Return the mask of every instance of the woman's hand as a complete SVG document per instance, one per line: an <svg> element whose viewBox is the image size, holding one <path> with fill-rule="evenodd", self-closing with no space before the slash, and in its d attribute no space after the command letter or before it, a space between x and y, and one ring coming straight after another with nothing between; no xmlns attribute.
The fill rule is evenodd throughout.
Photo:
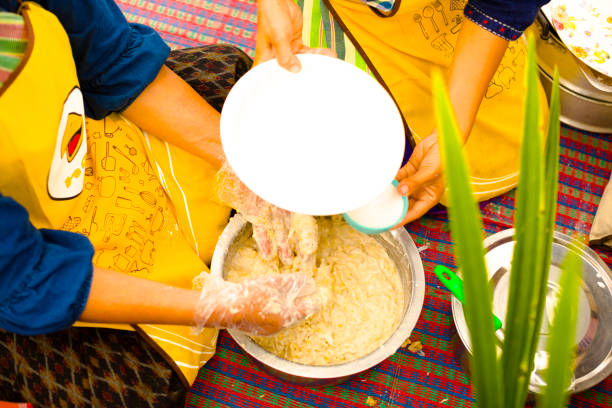
<svg viewBox="0 0 612 408"><path fill-rule="evenodd" d="M318 227L314 217L302 214L293 213L277 207L265 201L259 197L240 181L228 164L224 164L217 174L217 194L220 200L238 211L253 225L253 236L264 259L271 259L278 255L282 263L288 265L293 263L296 256L300 271L309 272L314 266L315 258L318 245Z"/></svg>
<svg viewBox="0 0 612 408"><path fill-rule="evenodd" d="M448 71L448 82L449 96L457 118L457 122L462 138L462 143L466 143L477 114L478 109L493 75L497 69L509 42L468 19L464 19L455 47L452 61ZM398 226L403 225L422 216L440 200L445 189L437 138L435 132L423 140L416 146L408 164L399 171L396 178L400 183L398 187L399 194L409 195L410 206L405 218ZM478 65L473 63L479 61Z"/></svg>
<svg viewBox="0 0 612 408"><path fill-rule="evenodd" d="M307 47L302 40L302 14L298 5L292 0L258 0L258 24L256 42L256 49L254 61L254 65L271 59L276 58L280 66L292 72L296 73L300 70L301 66L296 54L301 53L316 53L336 57L335 53L331 49Z"/></svg>
<svg viewBox="0 0 612 408"><path fill-rule="evenodd" d="M316 287L314 280L306 274L300 273L291 274L269 275L236 283L228 282L218 278L208 278L204 283L199 302L196 307L195 320L198 324L213 327L221 327L237 329L255 335L270 335L292 325L316 312L322 305L323 300Z"/></svg>
<svg viewBox="0 0 612 408"><path fill-rule="evenodd" d="M396 228L404 225L422 216L430 209L439 202L444 192L445 186L441 165L441 160L438 143L437 134L434 132L417 144L407 164L400 169L396 175L396 179L399 183L397 188L399 193L409 197L409 208L403 220Z"/></svg>

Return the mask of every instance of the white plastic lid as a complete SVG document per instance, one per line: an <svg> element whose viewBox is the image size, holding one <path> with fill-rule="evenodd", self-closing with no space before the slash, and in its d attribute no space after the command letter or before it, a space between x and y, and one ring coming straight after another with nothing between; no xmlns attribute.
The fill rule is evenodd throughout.
<svg viewBox="0 0 612 408"><path fill-rule="evenodd" d="M399 194L397 190L397 181L393 179L393 183L389 184L383 193L363 206L343 214L345 221L354 228L362 232L369 234L374 234L381 233L390 229L397 225L405 217L408 207L408 198Z"/></svg>

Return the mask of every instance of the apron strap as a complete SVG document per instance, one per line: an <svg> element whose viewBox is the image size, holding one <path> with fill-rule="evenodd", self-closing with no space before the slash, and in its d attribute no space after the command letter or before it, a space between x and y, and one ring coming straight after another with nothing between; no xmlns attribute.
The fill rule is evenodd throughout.
<svg viewBox="0 0 612 408"><path fill-rule="evenodd" d="M380 9L368 3L368 7L377 15L380 17L385 18L391 17L395 15L399 9L400 8L401 0L394 0L394 3L392 9L387 11L383 11Z"/></svg>

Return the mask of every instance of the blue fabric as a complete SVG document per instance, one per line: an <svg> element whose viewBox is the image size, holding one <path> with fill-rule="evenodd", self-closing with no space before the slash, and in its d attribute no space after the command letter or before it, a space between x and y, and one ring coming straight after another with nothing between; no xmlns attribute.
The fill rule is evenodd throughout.
<svg viewBox="0 0 612 408"><path fill-rule="evenodd" d="M518 39L524 30L533 23L540 8L550 0L469 0L464 10L464 14L467 18L489 31L499 36L508 40L514 40Z"/></svg>
<svg viewBox="0 0 612 408"><path fill-rule="evenodd" d="M92 277L92 259L94 252L92 245L85 236L65 231L37 229L30 223L27 211L12 198L0 195L0 327L8 331L26 335L48 333L69 327L76 321L83 311L88 298Z"/></svg>
<svg viewBox="0 0 612 408"><path fill-rule="evenodd" d="M464 11L465 16L480 26L495 34L508 40L516 40L522 33L534 20L541 6L549 2L549 0L469 0ZM393 8L396 2L401 1L411 1L409 0L361 0L367 4L379 10L384 13L389 13Z"/></svg>
<svg viewBox="0 0 612 408"><path fill-rule="evenodd" d="M80 84L84 96L86 115L99 120L111 112L123 110L153 81L169 54L170 49L153 29L143 25L128 23L121 11L113 0L34 0L56 16L68 34ZM18 0L0 0L0 9L17 12L19 4Z"/></svg>

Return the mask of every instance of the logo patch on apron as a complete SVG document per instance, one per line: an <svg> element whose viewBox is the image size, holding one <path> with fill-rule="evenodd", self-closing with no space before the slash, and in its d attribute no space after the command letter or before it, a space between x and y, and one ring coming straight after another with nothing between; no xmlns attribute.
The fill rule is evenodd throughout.
<svg viewBox="0 0 612 408"><path fill-rule="evenodd" d="M69 94L64 104L58 130L55 148L48 178L48 192L50 197L54 199L70 199L80 194L83 189L84 179L84 169L83 165L87 149L84 115L84 108L82 94L79 88L75 86Z"/></svg>

